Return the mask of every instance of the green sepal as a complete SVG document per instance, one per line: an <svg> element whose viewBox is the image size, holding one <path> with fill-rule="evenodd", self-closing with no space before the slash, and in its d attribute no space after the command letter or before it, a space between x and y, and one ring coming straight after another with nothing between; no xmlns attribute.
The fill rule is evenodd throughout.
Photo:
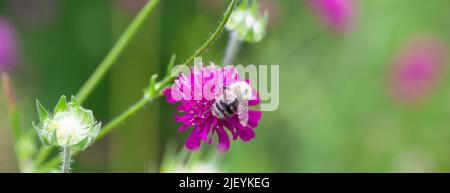
<svg viewBox="0 0 450 193"><path fill-rule="evenodd" d="M73 147L73 150L77 151L81 151L85 150L90 143L90 139L91 138L87 137L85 138L79 142L71 146L72 149Z"/></svg>
<svg viewBox="0 0 450 193"><path fill-rule="evenodd" d="M50 136L51 136L50 143L50 144L54 145L58 145L59 143L58 144L57 133L55 129Z"/></svg>
<svg viewBox="0 0 450 193"><path fill-rule="evenodd" d="M41 131L40 127L33 122L32 123L33 127L38 135L37 135L42 144L46 145L50 145L50 143L47 138L43 137L43 135L41 135L42 129Z"/></svg>
<svg viewBox="0 0 450 193"><path fill-rule="evenodd" d="M89 124L95 121L94 118L93 112L90 110L85 109L81 107L76 107L76 109L74 109L78 117L79 116L80 116L83 123Z"/></svg>
<svg viewBox="0 0 450 193"><path fill-rule="evenodd" d="M59 112L63 112L68 110L68 107L66 97L65 95L62 95L59 100L54 110L54 114L58 113Z"/></svg>
<svg viewBox="0 0 450 193"><path fill-rule="evenodd" d="M73 109L75 109L79 107L80 105L77 98L76 97L72 95L71 98L70 107Z"/></svg>
<svg viewBox="0 0 450 193"><path fill-rule="evenodd" d="M44 122L47 118L50 118L50 114L48 112L42 105L39 101L40 100L36 100L36 103L38 114L40 121L40 122Z"/></svg>
<svg viewBox="0 0 450 193"><path fill-rule="evenodd" d="M102 123L100 122L95 124L93 130L92 128L91 136L93 139L93 141L95 141L97 136L98 136L99 133L101 129Z"/></svg>

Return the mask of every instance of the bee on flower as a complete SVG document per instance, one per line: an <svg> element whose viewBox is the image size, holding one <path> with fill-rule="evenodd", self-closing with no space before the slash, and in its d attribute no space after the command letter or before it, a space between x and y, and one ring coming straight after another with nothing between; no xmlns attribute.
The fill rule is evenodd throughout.
<svg viewBox="0 0 450 193"><path fill-rule="evenodd" d="M235 141L239 138L243 141L249 141L255 137L255 133L253 129L257 127L262 114L261 111L248 109L260 103L257 91L250 87L249 82L241 80L237 71L233 66L217 67L213 64L205 66L194 67L188 75L180 74L176 80L174 85L164 90L164 94L167 98L168 103L173 104L178 102L182 103L176 109L182 113L175 116L176 121L183 123L178 130L181 131L191 129L191 133L185 143L186 148L190 150L198 150L202 141L212 144L216 133L218 137L217 149L220 151L228 151L230 146L229 132Z"/></svg>

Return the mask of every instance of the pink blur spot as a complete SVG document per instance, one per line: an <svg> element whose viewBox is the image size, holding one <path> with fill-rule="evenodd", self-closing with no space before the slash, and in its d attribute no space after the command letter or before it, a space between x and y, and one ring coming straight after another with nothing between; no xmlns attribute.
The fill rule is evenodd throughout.
<svg viewBox="0 0 450 193"><path fill-rule="evenodd" d="M389 77L390 91L393 97L400 102L409 103L417 103L422 101L432 93L442 75L446 58L445 53L447 49L441 41L433 37L419 37L409 41L401 50L395 60Z"/></svg>

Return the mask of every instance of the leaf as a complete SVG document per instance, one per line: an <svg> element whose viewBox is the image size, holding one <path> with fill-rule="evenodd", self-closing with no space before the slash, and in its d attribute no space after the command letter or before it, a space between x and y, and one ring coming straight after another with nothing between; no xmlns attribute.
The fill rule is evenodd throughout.
<svg viewBox="0 0 450 193"><path fill-rule="evenodd" d="M149 92L150 96L153 96L155 92L156 80L158 76L157 74L156 74L152 76L150 82L149 88Z"/></svg>
<svg viewBox="0 0 450 193"><path fill-rule="evenodd" d="M154 93L156 89L156 80L158 76L158 74L153 74L151 78L149 83L148 88L147 86L144 90L144 94L145 92L146 97L150 97L153 96Z"/></svg>
<svg viewBox="0 0 450 193"><path fill-rule="evenodd" d="M171 71L173 67L175 64L176 59L176 55L174 54L172 54L171 58L167 67L166 74L166 76L170 76L171 75Z"/></svg>
<svg viewBox="0 0 450 193"><path fill-rule="evenodd" d="M59 112L63 112L68 110L67 102L66 97L65 95L62 95L59 100L54 110L54 112L55 114Z"/></svg>

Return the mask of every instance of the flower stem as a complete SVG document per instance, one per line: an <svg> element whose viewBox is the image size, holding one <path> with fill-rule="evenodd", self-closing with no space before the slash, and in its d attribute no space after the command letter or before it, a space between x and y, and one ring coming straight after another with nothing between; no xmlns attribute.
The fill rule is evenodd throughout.
<svg viewBox="0 0 450 193"><path fill-rule="evenodd" d="M85 100L104 77L109 70L120 55L128 45L133 37L135 36L138 30L143 24L150 15L156 6L159 2L159 0L151 0L146 4L135 18L126 29L124 33L120 37L116 43L97 68L84 85L82 86L77 95L77 97L80 103L83 103Z"/></svg>
<svg viewBox="0 0 450 193"><path fill-rule="evenodd" d="M70 171L71 157L71 153L70 146L65 146L67 147L63 147L62 157L63 157L62 163L61 166L61 173L69 173Z"/></svg>
<svg viewBox="0 0 450 193"><path fill-rule="evenodd" d="M237 52L238 52L241 44L241 42L238 37L238 33L236 30L232 30L230 34L229 41L228 41L224 59L222 63L223 66L228 65L232 65L233 62Z"/></svg>
<svg viewBox="0 0 450 193"><path fill-rule="evenodd" d="M10 77L8 73L3 72L1 75L2 82L3 86L3 90L8 108L7 107L11 126L13 131L13 134L14 142L17 143L21 135L21 128L20 124L19 113L17 112L16 103L14 95L14 92Z"/></svg>
<svg viewBox="0 0 450 193"><path fill-rule="evenodd" d="M109 132L114 128L116 127L129 118L134 114L144 107L149 101L152 101L152 98L148 97L144 97L132 106L127 110L114 119L102 128L102 129L96 139L97 140L101 139L102 138Z"/></svg>
<svg viewBox="0 0 450 193"><path fill-rule="evenodd" d="M201 47L196 50L192 56L185 60L184 65L189 65L194 61L195 57L197 57L203 54L212 44L219 36L222 32L231 15L237 4L239 0L232 0L222 20L219 25L216 29L212 34Z"/></svg>
<svg viewBox="0 0 450 193"><path fill-rule="evenodd" d="M14 94L14 90L13 86L11 82L10 76L7 72L2 72L1 75L1 79L3 86L3 91L4 95L8 108L7 108L9 119L10 127L12 128L12 132L14 147L14 151L18 165L19 169L21 170L24 162L25 160L19 156L20 154L20 150L18 147L19 142L22 136L22 130L20 122L20 115L17 109L17 106Z"/></svg>

